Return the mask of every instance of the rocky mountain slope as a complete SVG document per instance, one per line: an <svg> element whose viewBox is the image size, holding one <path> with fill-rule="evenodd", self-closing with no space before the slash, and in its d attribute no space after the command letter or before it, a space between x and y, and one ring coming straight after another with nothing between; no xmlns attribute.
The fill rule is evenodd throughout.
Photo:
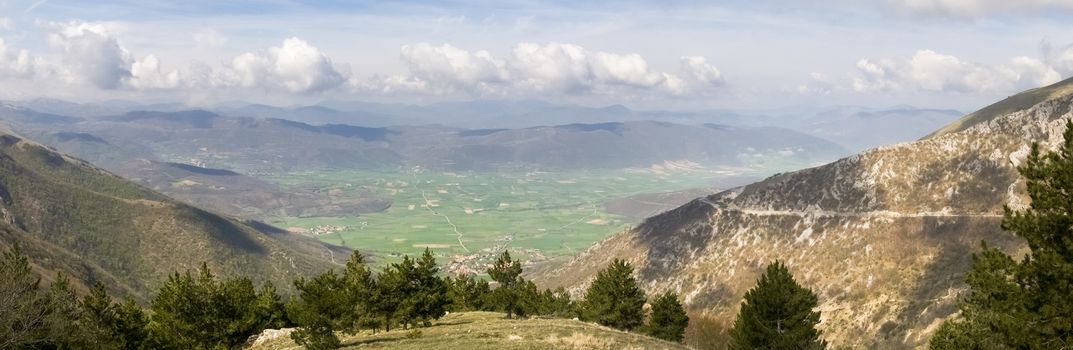
<svg viewBox="0 0 1073 350"><path fill-rule="evenodd" d="M978 250L981 239L1014 253L1022 249L1023 241L999 229L1004 205L1021 206L1027 199L1015 168L1027 154L1031 141L1041 141L1047 148L1056 145L1071 113L1073 79L1035 90L988 107L920 141L874 149L823 166L774 176L758 183L708 196L646 220L639 226L605 240L566 265L540 272L537 279L547 285L584 286L598 268L617 256L630 260L638 266L642 283L649 292L676 290L690 307L722 321L733 320L745 290L753 286L764 265L777 258L786 262L802 285L809 286L820 296L823 332L833 346L893 348L922 347L941 322L956 311L956 301L972 252Z"/></svg>
<svg viewBox="0 0 1073 350"><path fill-rule="evenodd" d="M330 257L332 248L310 239L295 236L263 224L239 221L181 203L100 169L9 132L0 132L0 248L6 249L16 244L29 256L36 269L48 278L61 271L80 286L102 281L114 295L135 297L143 300L173 272L193 269L205 261L217 274L250 276L259 282L273 282L277 287L287 289L294 278L331 267Z"/></svg>

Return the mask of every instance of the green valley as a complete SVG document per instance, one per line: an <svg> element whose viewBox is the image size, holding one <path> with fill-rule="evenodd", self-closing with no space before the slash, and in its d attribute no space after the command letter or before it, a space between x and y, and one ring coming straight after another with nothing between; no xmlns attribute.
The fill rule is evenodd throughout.
<svg viewBox="0 0 1073 350"><path fill-rule="evenodd" d="M637 223L636 219L610 213L605 208L605 201L642 193L660 192L716 186L721 179L745 176L763 176L757 169L711 170L692 164L666 163L655 167L612 170L583 170L563 172L489 171L448 172L429 170L418 167L393 171L340 171L334 170L295 172L264 176L265 180L278 183L285 188L312 188L325 195L346 199L348 193L358 196L371 192L394 203L391 207L382 212L342 217L299 217L295 215L282 215L270 219L270 223L294 232L313 235L324 242L372 252L388 262L397 260L402 254L416 255L427 247L446 257L447 270L451 272L480 272L483 261L509 247L526 261L537 263L575 255L606 236Z"/></svg>

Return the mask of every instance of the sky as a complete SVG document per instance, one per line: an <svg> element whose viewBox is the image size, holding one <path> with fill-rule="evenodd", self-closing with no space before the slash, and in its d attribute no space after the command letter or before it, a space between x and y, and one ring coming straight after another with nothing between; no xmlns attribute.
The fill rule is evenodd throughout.
<svg viewBox="0 0 1073 350"><path fill-rule="evenodd" d="M878 107L901 105L969 111L1023 90L1053 83L1073 75L1073 0L902 0L602 1L459 0L447 1L350 1L246 0L134 1L0 0L0 99L58 98L83 102L122 100L146 102L180 102L196 106L242 101L278 105L311 104L327 100L415 103L476 100L536 100L593 106L620 104L639 109L771 109L804 106L855 105Z"/></svg>

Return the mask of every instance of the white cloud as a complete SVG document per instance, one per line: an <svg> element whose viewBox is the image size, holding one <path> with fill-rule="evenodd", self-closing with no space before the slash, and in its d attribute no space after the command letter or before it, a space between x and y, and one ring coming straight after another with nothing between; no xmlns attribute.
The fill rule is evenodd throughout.
<svg viewBox="0 0 1073 350"><path fill-rule="evenodd" d="M592 73L589 68L585 49L576 45L553 43L542 45L531 43L520 43L513 48L510 63L510 70L516 73L515 84L529 89L539 91L581 91L591 88L592 83Z"/></svg>
<svg viewBox="0 0 1073 350"><path fill-rule="evenodd" d="M473 53L459 49L447 44L440 46L433 46L427 43L420 43L412 45L404 45L401 49L400 58L417 81L425 82L437 85L437 88L444 89L456 88L469 91L487 89L489 84L497 84L506 82L510 76L504 61L493 57L489 52L481 50ZM426 87L420 84L415 85L411 82L406 84L409 88ZM404 82L396 78L394 82L399 83Z"/></svg>
<svg viewBox="0 0 1073 350"><path fill-rule="evenodd" d="M664 76L649 69L646 60L636 53L622 55L604 52L595 52L591 54L590 63L592 72L595 79L605 83L647 88L655 87L664 81Z"/></svg>
<svg viewBox="0 0 1073 350"><path fill-rule="evenodd" d="M1026 57L1015 57L1005 64L993 65L979 64L962 60L954 56L941 54L930 50L920 50L907 59L896 60L887 58L875 59L861 59L856 65L857 73L852 80L852 88L858 92L905 90L916 90L938 92L960 92L964 93L983 92L1008 92L1050 84L1059 81L1061 76L1058 72L1040 60Z"/></svg>
<svg viewBox="0 0 1073 350"><path fill-rule="evenodd" d="M723 78L718 69L701 56L681 57L680 72L673 74L653 70L641 55L634 53L622 54L589 50L577 45L550 42L546 44L526 43L517 44L506 58L498 58L486 51L471 52L446 44L437 47L426 43L402 46L401 58L408 68L410 75L373 78L371 83L353 83L363 90L420 92L436 94L447 94L455 92L486 94L603 94L610 95L661 92L673 95L680 95L713 88L723 84Z"/></svg>
<svg viewBox="0 0 1073 350"><path fill-rule="evenodd" d="M113 31L107 24L74 21L62 23L50 23L46 26L51 30L47 37L48 45L61 52L63 59L63 64L59 66L58 70L66 80L74 82L85 82L102 89L115 89L120 87L124 80L131 77L130 69L132 62L131 56L127 50L120 46L114 36Z"/></svg>
<svg viewBox="0 0 1073 350"><path fill-rule="evenodd" d="M1069 10L1073 9L1073 0L888 0L888 3L898 9L914 14L933 16L941 16L961 18L973 18L991 15L1018 12L1041 11L1052 9L1062 9Z"/></svg>
<svg viewBox="0 0 1073 350"><path fill-rule="evenodd" d="M14 29L14 25L12 21L9 18L5 17L0 17L0 29L5 30L10 30Z"/></svg>
<svg viewBox="0 0 1073 350"><path fill-rule="evenodd" d="M234 86L245 87L261 87L271 89L280 89L295 93L313 93L335 88L343 84L347 79L333 64L331 60L317 48L296 36L283 41L280 47L271 47L264 54L245 53L234 57L229 64L211 77L208 85L220 87Z"/></svg>
<svg viewBox="0 0 1073 350"><path fill-rule="evenodd" d="M1067 77L1073 75L1073 44L1054 50L1049 44L1043 43L1042 48L1044 59L1047 63L1061 74Z"/></svg>
<svg viewBox="0 0 1073 350"><path fill-rule="evenodd" d="M33 77L38 68L41 64L39 60L31 56L27 50L22 50L14 51L8 47L4 39L0 37L0 78L29 78Z"/></svg>
<svg viewBox="0 0 1073 350"><path fill-rule="evenodd" d="M160 60L154 55L149 55L133 63L131 69L131 77L127 83L132 87L136 89L170 89L179 87L181 83L179 72L174 70L163 72L160 67Z"/></svg>

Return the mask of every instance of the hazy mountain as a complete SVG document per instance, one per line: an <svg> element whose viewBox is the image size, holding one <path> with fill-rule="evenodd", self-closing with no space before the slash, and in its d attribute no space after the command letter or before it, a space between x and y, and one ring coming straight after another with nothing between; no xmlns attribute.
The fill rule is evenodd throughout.
<svg viewBox="0 0 1073 350"><path fill-rule="evenodd" d="M835 346L893 348L922 347L939 324L957 310L955 305L972 252L978 250L981 239L1014 253L1023 247L1023 241L999 229L1005 203L1017 207L1025 204L1024 184L1014 169L1027 155L1030 142L1039 141L1051 149L1061 140L1066 121L1073 117L1073 79L1048 87L1029 91L978 111L920 141L870 150L823 166L774 176L761 182L698 199L648 220L636 228L604 240L567 265L542 273L542 280L551 285L583 286L597 269L616 256L638 265L642 284L650 292L677 290L687 305L729 325L746 290L753 286L764 265L778 258L786 263L801 283L819 294L824 336Z"/></svg>
<svg viewBox="0 0 1073 350"><path fill-rule="evenodd" d="M820 110L787 127L835 142L853 151L860 151L871 148L919 139L962 116L962 113L955 110L933 109L921 109L908 106L899 106L887 109L880 109L846 106Z"/></svg>
<svg viewBox="0 0 1073 350"><path fill-rule="evenodd" d="M78 157L168 196L220 213L247 218L263 218L271 215L308 216L348 216L381 211L387 208L391 203L370 193L344 198L328 193L319 193L316 189L294 188L284 189L275 184L233 171L165 161L155 155L151 147L127 141L124 147L115 146L122 140L109 141L92 134L71 132L45 132L29 133L41 142Z"/></svg>
<svg viewBox="0 0 1073 350"><path fill-rule="evenodd" d="M324 270L330 266L331 248L311 239L295 236L263 224L249 224L181 203L83 162L4 131L0 137L0 246L7 248L17 243L39 271L49 277L60 271L82 285L102 281L114 294L133 296L143 300L173 272L195 268L204 261L218 274L248 276L259 282L272 282L279 288L289 288L293 278Z"/></svg>
<svg viewBox="0 0 1073 350"><path fill-rule="evenodd" d="M786 129L773 127L751 128L711 125L695 126L645 121L621 123L575 124L517 129L463 129L440 126L390 127L365 127L341 124L312 125L288 120L226 117L207 111L194 110L174 112L155 112L139 111L59 126L23 125L36 134L82 134L108 141L108 147L97 142L71 151L91 160L109 157L108 148L117 148L128 155L142 158L251 172L300 170L309 168L372 169L412 166L456 170L520 167L540 169L583 169L644 167L670 160L688 160L704 165L733 167L784 162L811 164L836 158L847 153L843 148L825 140Z"/></svg>

